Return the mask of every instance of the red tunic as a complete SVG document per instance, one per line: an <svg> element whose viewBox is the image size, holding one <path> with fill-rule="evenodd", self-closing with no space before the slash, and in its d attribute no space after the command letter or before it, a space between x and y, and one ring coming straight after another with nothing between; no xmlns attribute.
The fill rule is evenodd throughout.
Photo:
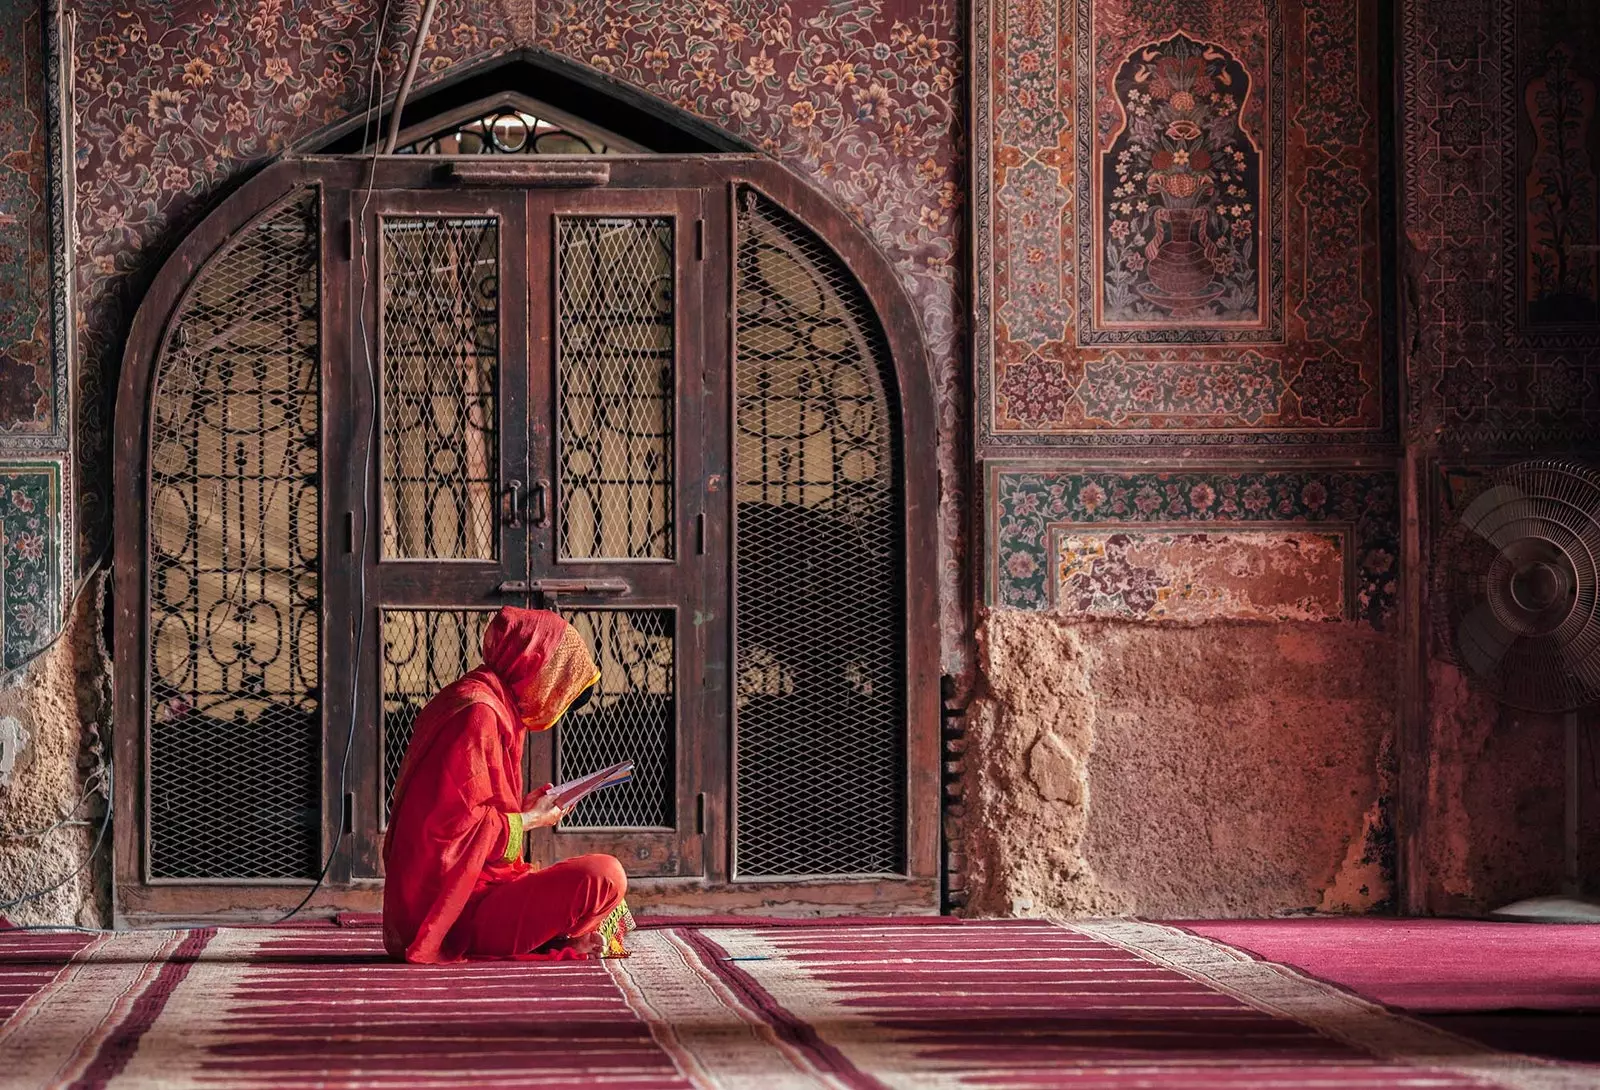
<svg viewBox="0 0 1600 1090"><path fill-rule="evenodd" d="M534 869L520 861L520 837L513 838L513 815L524 811L522 763L525 730L549 728L598 674L578 633L555 613L505 608L490 625L484 637L484 664L439 693L420 713L396 783L385 842L384 938L389 955L413 962L433 963L460 960L467 950L467 929L455 927L474 897L488 887L522 877Z"/></svg>

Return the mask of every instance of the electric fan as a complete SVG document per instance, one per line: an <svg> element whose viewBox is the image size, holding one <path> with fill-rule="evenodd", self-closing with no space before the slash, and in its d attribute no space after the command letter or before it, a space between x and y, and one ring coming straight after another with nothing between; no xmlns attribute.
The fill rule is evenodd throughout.
<svg viewBox="0 0 1600 1090"><path fill-rule="evenodd" d="M1580 712L1600 701L1600 474L1572 462L1539 460L1498 469L1441 538L1435 553L1433 614L1440 643L1475 684L1506 706L1539 713L1565 713L1565 869L1562 895L1521 900L1491 913L1500 919L1600 923L1600 903L1582 899L1579 868Z"/></svg>

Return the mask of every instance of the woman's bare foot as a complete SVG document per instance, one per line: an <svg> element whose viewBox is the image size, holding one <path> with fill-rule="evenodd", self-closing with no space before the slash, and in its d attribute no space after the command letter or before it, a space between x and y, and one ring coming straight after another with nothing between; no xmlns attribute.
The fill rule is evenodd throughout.
<svg viewBox="0 0 1600 1090"><path fill-rule="evenodd" d="M557 938L541 947L541 952L554 952L562 950L570 950L588 958L599 958L604 952L604 942L599 932L591 932L581 936Z"/></svg>

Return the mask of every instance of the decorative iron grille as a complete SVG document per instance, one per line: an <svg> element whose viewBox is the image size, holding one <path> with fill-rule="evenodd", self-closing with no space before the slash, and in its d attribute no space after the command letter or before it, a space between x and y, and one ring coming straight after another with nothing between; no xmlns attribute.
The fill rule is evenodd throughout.
<svg viewBox="0 0 1600 1090"><path fill-rule="evenodd" d="M545 107L529 102L534 112L509 103L495 105L476 115L449 125L396 148L398 154L445 156L490 154L497 155L617 155L640 149L620 146L616 138L571 120L560 119Z"/></svg>
<svg viewBox="0 0 1600 1090"><path fill-rule="evenodd" d="M498 490L499 252L498 222L493 218L386 217L382 226L382 276L383 556L406 559L495 559L498 545L494 518Z"/></svg>
<svg viewBox="0 0 1600 1090"><path fill-rule="evenodd" d="M563 610L563 615L586 638L602 673L591 703L567 716L556 729L557 779L573 778L628 758L636 762L635 780L586 798L563 823L569 827L657 827L673 825L676 737L673 614L669 611ZM401 610L384 611L383 750L385 814L417 716L439 691L481 663L482 636L495 612L484 610Z"/></svg>
<svg viewBox="0 0 1600 1090"><path fill-rule="evenodd" d="M390 609L383 612L383 689L382 760L384 791L384 812L387 816L402 761L418 714L439 691L481 664L483 632L496 613L488 610L418 610Z"/></svg>
<svg viewBox="0 0 1600 1090"><path fill-rule="evenodd" d="M556 728L556 777L559 782L629 759L636 763L632 781L594 794L582 801L562 823L569 827L670 827L674 825L676 742L674 613L669 610L575 610L562 613L588 641L602 674L589 704L565 716Z"/></svg>
<svg viewBox="0 0 1600 1090"><path fill-rule="evenodd" d="M194 279L157 365L150 415L148 869L154 879L286 879L315 877L319 866L321 799L319 520L320 463L319 238L316 190L304 189L239 233Z"/></svg>
<svg viewBox="0 0 1600 1090"><path fill-rule="evenodd" d="M557 335L560 543L561 558L669 558L673 555L674 295L673 220L666 218L562 217L557 227Z"/></svg>
<svg viewBox="0 0 1600 1090"><path fill-rule="evenodd" d="M887 374L891 362L870 304L848 269L813 233L765 198L745 190L738 209L735 470L736 530L736 870L745 877L900 873L904 871L906 701L901 474Z"/></svg>

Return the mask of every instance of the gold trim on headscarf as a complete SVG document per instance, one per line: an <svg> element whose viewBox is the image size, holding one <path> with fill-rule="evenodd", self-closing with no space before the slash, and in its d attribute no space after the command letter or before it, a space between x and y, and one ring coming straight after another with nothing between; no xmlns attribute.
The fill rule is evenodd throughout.
<svg viewBox="0 0 1600 1090"><path fill-rule="evenodd" d="M545 730L553 726L584 691L598 682L600 675L586 642L576 628L569 625L549 659L529 685L522 697L523 707L533 710L524 713L523 722L529 730Z"/></svg>

